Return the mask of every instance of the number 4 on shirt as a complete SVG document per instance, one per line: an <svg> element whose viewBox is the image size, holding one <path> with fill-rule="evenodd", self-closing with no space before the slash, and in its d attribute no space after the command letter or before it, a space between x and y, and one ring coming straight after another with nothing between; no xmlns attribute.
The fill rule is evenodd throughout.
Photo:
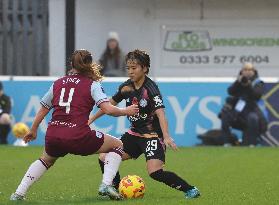
<svg viewBox="0 0 279 205"><path fill-rule="evenodd" d="M70 106L74 92L75 88L71 88L69 93L67 102L62 101L64 100L65 88L62 88L60 95L59 104L59 106L63 107L64 105L66 108L66 114L69 114L70 110Z"/></svg>

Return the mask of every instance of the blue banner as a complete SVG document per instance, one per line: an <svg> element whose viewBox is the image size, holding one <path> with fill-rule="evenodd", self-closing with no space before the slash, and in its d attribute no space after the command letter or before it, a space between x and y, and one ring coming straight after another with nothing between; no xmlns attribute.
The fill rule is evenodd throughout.
<svg viewBox="0 0 279 205"><path fill-rule="evenodd" d="M230 83L183 82L158 82L159 87L163 96L167 116L169 124L170 133L175 140L178 146L191 146L201 143L196 136L210 129L219 129L221 124L217 116L222 106L227 95L226 91ZM40 108L40 100L51 85L53 81L3 81L5 93L11 97L13 102L12 114L14 118L14 122L24 122L30 127L36 113ZM92 128L108 133L114 136L119 137L129 128L129 123L126 117L116 117L104 116L92 124ZM279 141L278 130L278 123L279 119L278 108L278 84L268 84L267 89L268 97L266 94L264 98L269 103L268 110L271 114L273 123L269 133L274 139ZM44 144L44 137L48 122L51 117L50 113L41 124L38 133L38 137L36 141L29 143L35 145L40 145ZM119 82L104 82L103 86L108 96L112 96L120 84ZM9 142L11 143L16 140L10 133ZM119 106L124 106L123 101Z"/></svg>

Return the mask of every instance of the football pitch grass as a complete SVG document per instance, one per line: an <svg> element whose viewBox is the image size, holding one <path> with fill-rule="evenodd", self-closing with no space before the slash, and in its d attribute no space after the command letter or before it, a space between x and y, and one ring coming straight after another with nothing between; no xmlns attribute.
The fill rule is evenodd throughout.
<svg viewBox="0 0 279 205"><path fill-rule="evenodd" d="M112 201L102 198L97 195L97 190L101 180L101 176L97 159L97 155L84 157L69 155L58 160L55 165L43 176L39 182L35 183L29 191L27 197L27 201L18 203L9 201L10 194L14 192L23 175L31 163L39 157L42 151L42 147L22 147L0 146L0 204L28 204L32 205L39 204L75 204L79 205L86 204L145 204L170 205L175 204L224 205L228 204L235 205L249 204L254 205L256 204L263 205L279 204L279 152L278 148L269 148L265 147L253 148L234 148L212 147L181 148L176 152L168 150L166 161L166 169L175 172L199 188L202 194L201 198L189 200L185 199L183 193L172 189L151 179L146 172L145 160L142 156L137 160L131 160L123 162L120 169L122 177L129 174L135 174L140 176L144 179L146 186L146 191L143 199L116 201Z"/></svg>

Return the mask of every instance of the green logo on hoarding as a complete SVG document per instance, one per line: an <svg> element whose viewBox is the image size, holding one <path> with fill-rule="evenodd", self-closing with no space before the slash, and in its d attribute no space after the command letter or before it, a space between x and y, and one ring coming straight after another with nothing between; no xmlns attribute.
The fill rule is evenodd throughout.
<svg viewBox="0 0 279 205"><path fill-rule="evenodd" d="M168 51L185 52L205 51L212 50L212 47L279 47L279 38L269 38L271 37L256 38L250 37L252 38L217 38L211 39L208 31L167 31L167 32L164 44L164 50Z"/></svg>
<svg viewBox="0 0 279 205"><path fill-rule="evenodd" d="M211 50L212 48L210 39L209 34L207 31L168 31L167 36L164 47L165 50L174 51L192 51L190 52L196 51L200 51Z"/></svg>
<svg viewBox="0 0 279 205"><path fill-rule="evenodd" d="M270 47L279 46L279 38L217 38L212 40L214 46L221 46L226 47L224 46L229 46L249 47Z"/></svg>

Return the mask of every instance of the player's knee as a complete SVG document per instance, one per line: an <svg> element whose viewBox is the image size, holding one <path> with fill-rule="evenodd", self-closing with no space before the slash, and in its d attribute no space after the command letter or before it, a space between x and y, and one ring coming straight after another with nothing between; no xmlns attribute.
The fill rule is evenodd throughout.
<svg viewBox="0 0 279 205"><path fill-rule="evenodd" d="M58 159L50 156L45 153L43 153L43 154L40 158L39 160L47 167L47 169L54 165L54 164L56 161Z"/></svg>
<svg viewBox="0 0 279 205"><path fill-rule="evenodd" d="M115 147L118 148L119 147L123 149L123 144L121 140L118 139L117 138L116 143Z"/></svg>
<svg viewBox="0 0 279 205"><path fill-rule="evenodd" d="M161 182L163 178L163 169L159 169L159 170L153 172L148 175L153 179L157 181L160 181Z"/></svg>

